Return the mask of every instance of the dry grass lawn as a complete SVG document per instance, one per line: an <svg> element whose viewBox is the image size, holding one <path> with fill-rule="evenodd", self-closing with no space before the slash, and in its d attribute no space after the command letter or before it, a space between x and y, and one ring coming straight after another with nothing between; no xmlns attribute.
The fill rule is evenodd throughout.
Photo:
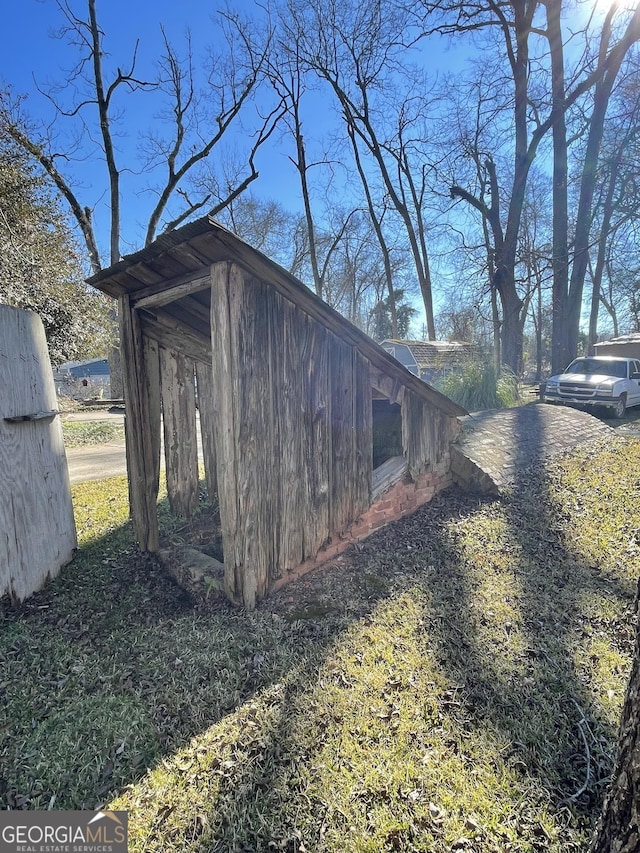
<svg viewBox="0 0 640 853"><path fill-rule="evenodd" d="M533 472L501 499L481 500L452 489L410 517L383 530L329 568L286 588L249 615L213 599L196 608L131 542L124 478L75 486L74 499L82 548L74 563L20 609L5 608L0 625L0 804L2 808L94 808L98 804L129 811L130 851L381 853L385 851L558 851L585 850L611 767L617 724L633 649L634 598L640 566L640 439L618 437L555 460L550 472Z"/></svg>

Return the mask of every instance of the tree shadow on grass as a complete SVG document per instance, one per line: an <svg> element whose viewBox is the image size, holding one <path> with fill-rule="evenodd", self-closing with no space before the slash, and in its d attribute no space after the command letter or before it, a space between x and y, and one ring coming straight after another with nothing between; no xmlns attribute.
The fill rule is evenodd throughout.
<svg viewBox="0 0 640 853"><path fill-rule="evenodd" d="M0 793L4 807L93 807L140 779L151 767L158 776L132 794L142 838L170 837L172 849L235 850L299 849L304 834L307 849L322 849L329 834L349 833L349 818L316 793L325 742L342 721L313 715L309 702L328 656L390 601L406 595L423 607L423 653L433 655L443 674L443 684L413 684L415 704L435 703L435 711L410 734L428 747L431 728L457 724L450 750L463 750L461 732L492 728L506 747L502 759L510 769L533 779L554 808L588 815L607 766L606 746L615 733L596 708L582 673L576 671L572 648L584 622L583 598L592 590L629 604L630 589L606 582L561 540L542 477L500 500L482 501L454 490L368 540L340 564L303 580L250 615L219 602L195 610L176 586L159 571L152 558L133 549L127 528L118 529L89 548L44 591L4 620L0 650L3 666L4 740L0 750L5 777ZM376 849L421 849L419 839L438 829L400 814ZM470 528L484 524L503 528L503 545L478 556L468 543ZM176 815L166 786L183 786L185 773L197 776L196 797L188 815ZM351 688L339 666L330 677L346 696ZM306 714L315 742L305 741ZM546 732L549 749L540 753L541 732ZM486 598L498 589L501 597L493 603ZM542 542L534 533L541 529L549 531ZM416 811L408 793L401 801ZM378 786L378 800L390 795Z"/></svg>
<svg viewBox="0 0 640 853"><path fill-rule="evenodd" d="M411 516L373 537L348 558L341 570L349 572L332 590L351 603L351 619L363 621L386 599L420 589L428 601L424 609L426 653L433 651L448 681L447 688L431 685L450 722L455 719L458 734L449 741L454 752L465 750L464 732L491 730L504 746L500 758L531 796L514 810L517 820L513 831L534 849L582 850L595 817L611 763L617 725L617 709L606 683L624 689L626 664L617 651L628 655L632 650L631 611L635 584L590 563L561 530L571 510L556 503L551 485L553 474L541 467L522 471L517 483L502 498L483 500L452 490ZM315 689L315 667L289 687L272 735L260 748L260 759L249 774L228 776L210 818L216 829L208 832L202 849L266 849L270 836L288 850L309 849L340 849L326 845L328 812L349 846L349 819L320 798L305 810L316 814L316 822L274 815L278 807L265 793L282 784L282 756L300 749L290 718L295 696ZM420 828L406 820L402 829L395 829L368 849L450 849L420 847ZM477 835L473 849L511 849L509 839L487 839ZM322 768L322 728L317 750L305 751L305 766ZM555 838L540 822L538 805L557 819ZM612 663L620 669L608 683L597 670L599 659L605 671ZM308 604L323 603L322 582L313 585ZM544 431L541 424L533 439L539 441L538 459L545 457ZM367 593L356 607L353 583L364 583ZM598 615L590 604L596 597L612 606ZM618 633L610 659L605 649L612 627ZM491 547L482 552L482 529L490 530ZM516 436L516 444L532 441L532 436ZM330 571L324 574L327 592L331 591ZM296 792L295 778L289 790L289 798ZM531 445L523 464L531 463Z"/></svg>
<svg viewBox="0 0 640 853"><path fill-rule="evenodd" d="M615 729L600 715L585 681L575 668L571 645L583 622L582 595L600 587L596 573L585 567L579 570L577 556L550 539L542 550L528 539L526 509L513 497L505 501L480 501L453 491L368 541L340 570L350 572L340 583L333 568L309 592L309 606L330 600L329 595L342 589L343 600L351 601L350 624L364 623L389 599L421 590L428 603L424 610L425 654L433 653L446 677L446 684L419 685L415 700L426 705L434 698L439 709L432 721L434 728L450 728L446 747L464 763L468 740L489 729L504 748L498 759L522 784L517 799L527 792L529 801L513 802L514 832L535 849L549 849L549 839L539 821L541 809L556 815L566 834L559 849L580 850L608 764L607 744L614 741ZM323 661L317 655L284 682L271 702L274 709L270 732L251 747L251 732L237 753L238 760L221 781L199 850L267 850L269 842L291 851L341 849L335 837L343 834L345 849L355 849L350 839L358 810L373 825L372 804L389 795L384 786L361 783L368 800L347 815L332 803L332 796L308 778L327 774L323 726L346 726L343 717L322 723L309 719L316 746L302 734L295 718L304 715L308 695L316 690ZM509 529L515 512L520 521L515 549L507 549L509 565L497 567L489 556L480 572L464 554L457 528L494 515ZM409 819L398 797L388 806L391 828L382 833L371 825L371 849L450 849L438 844L433 825L423 826L415 815L427 810L414 807ZM496 601L494 614L485 600L479 608L478 600L496 587L482 582L481 572L512 575L511 602ZM508 838L484 837L478 831L474 850L507 849ZM628 590L608 587L607 593L628 605ZM430 732L413 732L429 753ZM330 647L341 640L341 629L325 638ZM409 793L419 791L419 778L408 779ZM302 808L289 805L311 795L313 799ZM425 796L436 800L443 793L432 787ZM343 679L346 673L337 670L333 679Z"/></svg>
<svg viewBox="0 0 640 853"><path fill-rule="evenodd" d="M0 803L2 808L94 808L134 782L168 756L172 756L205 731L241 708L253 696L290 675L323 640L313 624L295 625L266 613L246 613L217 598L197 606L162 570L154 558L135 548L129 522L84 545L70 564L40 592L15 608L5 599L0 605ZM170 521L167 499L158 502L165 533L179 532L183 522Z"/></svg>

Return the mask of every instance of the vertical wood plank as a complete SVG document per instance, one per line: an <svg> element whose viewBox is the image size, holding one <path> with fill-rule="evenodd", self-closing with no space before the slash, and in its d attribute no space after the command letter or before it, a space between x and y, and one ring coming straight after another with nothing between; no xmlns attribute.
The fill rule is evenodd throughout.
<svg viewBox="0 0 640 853"><path fill-rule="evenodd" d="M300 312L288 301L277 298L277 319L282 329L281 371L275 386L280 417L282 446L279 462L280 500L280 514L279 558L282 569L287 570L300 564L303 559L303 526L305 495L303 471L303 443L309 438L305 434L304 408L305 404L302 378L301 343L300 338L304 333Z"/></svg>
<svg viewBox="0 0 640 853"><path fill-rule="evenodd" d="M330 470L331 456L331 433L329 421L330 403L329 378L329 335L312 319L305 316L301 324L302 334L300 357L303 373L303 383L304 417L302 422L304 435L301 476L307 485L301 519L303 526L303 559L314 558L319 550L329 537Z"/></svg>
<svg viewBox="0 0 640 853"><path fill-rule="evenodd" d="M278 462L270 457L269 448L270 384L268 355L268 326L263 322L267 312L267 293L264 285L248 277L240 268L232 266L229 292L231 328L235 335L234 399L236 403L238 495L239 503L239 518L238 533L240 541L237 575L242 588L242 599L246 607L253 608L257 599L264 597L268 589L272 557L271 532L273 525L272 504L269 499L272 486L271 467Z"/></svg>
<svg viewBox="0 0 640 853"><path fill-rule="evenodd" d="M242 583L237 571L243 557L240 552L239 515L237 440L238 425L233 396L234 390L234 373L236 361L234 354L235 336L232 332L232 324L229 294L231 270L231 263L221 262L211 266L211 308L212 370L216 377L217 389L213 402L215 442L217 453L216 464L225 571L225 589L229 597L238 603L242 603Z"/></svg>
<svg viewBox="0 0 640 853"><path fill-rule="evenodd" d="M269 428L264 451L268 459L268 476L271 486L268 491L268 498L270 502L271 528L268 534L270 558L269 573L270 580L279 576L284 572L282 546L283 525L287 523L283 517L283 474L281 462L283 456L288 450L288 435L282 412L280 391L283 381L283 364L284 332L281 313L282 298L274 291L265 287L266 309L262 322L266 324L267 332L264 357L268 362L268 412Z"/></svg>
<svg viewBox="0 0 640 853"><path fill-rule="evenodd" d="M145 383L149 404L149 433L148 437L151 447L153 470L153 481L159 483L160 471L161 441L161 427L162 423L161 408L161 390L159 352L159 343L143 334L143 350L145 370Z"/></svg>
<svg viewBox="0 0 640 853"><path fill-rule="evenodd" d="M215 436L214 408L215 382L211 364L204 365L200 362L196 362L196 371L198 395L198 407L200 419L200 426L206 482L209 500L213 500L217 494L218 489L217 482Z"/></svg>
<svg viewBox="0 0 640 853"><path fill-rule="evenodd" d="M165 458L168 498L172 512L189 519L196 507L199 495L194 374L194 364L192 360L180 353L160 347L160 360Z"/></svg>
<svg viewBox="0 0 640 853"><path fill-rule="evenodd" d="M353 517L357 517L369 507L371 502L373 431L372 418L372 391L370 381L370 368L368 360L356 350L354 350L354 463L354 476Z"/></svg>
<svg viewBox="0 0 640 853"><path fill-rule="evenodd" d="M150 398L155 392L152 387L154 380L154 370L146 374L143 339L137 314L131 307L129 295L122 295L119 300L119 313L124 392L126 412L125 425L126 451L129 486L130 508L137 540L142 550L157 551L159 544L159 538L157 514L157 499L159 483L154 457L153 439L154 427L153 405Z"/></svg>
<svg viewBox="0 0 640 853"><path fill-rule="evenodd" d="M447 414L435 408L431 403L406 390L402 404L403 446L411 476L415 477L439 463L448 449L451 433L450 420Z"/></svg>
<svg viewBox="0 0 640 853"><path fill-rule="evenodd" d="M331 393L330 414L331 444L330 505L330 535L340 534L353 518L353 486L354 466L353 437L354 423L353 400L353 348L336 338L328 335L330 366L330 389Z"/></svg>

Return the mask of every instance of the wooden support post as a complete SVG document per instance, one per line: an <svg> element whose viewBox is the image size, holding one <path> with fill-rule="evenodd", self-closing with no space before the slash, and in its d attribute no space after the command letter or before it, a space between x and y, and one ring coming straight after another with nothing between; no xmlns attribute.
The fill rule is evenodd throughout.
<svg viewBox="0 0 640 853"><path fill-rule="evenodd" d="M143 334L146 383L148 395L151 428L148 437L151 447L151 452L153 467L153 482L159 484L160 472L161 442L161 388L159 350L159 343ZM158 488L156 485L156 503Z"/></svg>
<svg viewBox="0 0 640 853"><path fill-rule="evenodd" d="M221 262L211 267L211 324L213 373L219 378L217 391L214 402L215 440L217 455L217 474L220 503L220 513L223 542L225 573L225 591L232 600L238 603L243 601L242 585L236 575L236 567L241 564L242 558L240 554L238 528L240 512L239 508L236 437L239 426L236 422L236 415L233 396L233 376L235 369L229 299L229 286L228 281L231 265L225 262Z"/></svg>
<svg viewBox="0 0 640 853"><path fill-rule="evenodd" d="M216 378L214 405L218 482L225 571L225 590L229 597L250 609L267 593L273 572L277 565L274 530L279 522L272 497L279 489L283 454L288 453L290 448L274 444L273 383L271 379L268 308L270 295L264 285L248 277L239 266L221 263L212 266L211 318L213 371Z"/></svg>
<svg viewBox="0 0 640 853"><path fill-rule="evenodd" d="M214 405L215 387L212 366L196 362L196 371L198 395L198 406L200 417L200 427L207 489L209 500L213 500L218 491L216 461Z"/></svg>
<svg viewBox="0 0 640 853"><path fill-rule="evenodd" d="M119 297L120 332L125 403L126 411L125 428L130 507L135 532L140 548L147 551L158 551L159 537L157 511L157 501L159 482L159 453L157 462L155 457L159 443L160 416L158 376L157 369L153 362L153 349L147 348L145 357L145 344L136 312L132 309L129 295Z"/></svg>
<svg viewBox="0 0 640 853"><path fill-rule="evenodd" d="M197 505L199 489L198 484L198 470L194 373L194 362L180 353L160 347L160 363L166 472L168 497L172 512L189 519Z"/></svg>

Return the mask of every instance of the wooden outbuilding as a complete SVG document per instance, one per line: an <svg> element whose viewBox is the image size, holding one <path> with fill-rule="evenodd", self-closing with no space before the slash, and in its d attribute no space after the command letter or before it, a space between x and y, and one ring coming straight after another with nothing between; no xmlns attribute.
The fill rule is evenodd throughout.
<svg viewBox="0 0 640 853"><path fill-rule="evenodd" d="M611 356L631 358L640 358L640 333L635 332L595 344L594 348L596 356Z"/></svg>
<svg viewBox="0 0 640 853"><path fill-rule="evenodd" d="M337 555L341 550L387 522L409 512L451 483L450 444L457 434L463 410L406 370L400 363L278 265L209 218L203 218L162 236L148 247L91 278L88 283L119 300L126 421L127 457L131 513L140 548L155 552L159 546L157 510L160 467L160 435L164 429L167 486L171 510L188 517L197 503L196 398L199 410L207 488L218 495L224 554L224 587L231 599L248 607L294 575ZM373 450L382 407L385 432L396 430L396 450L377 455L377 468L373 470Z"/></svg>

